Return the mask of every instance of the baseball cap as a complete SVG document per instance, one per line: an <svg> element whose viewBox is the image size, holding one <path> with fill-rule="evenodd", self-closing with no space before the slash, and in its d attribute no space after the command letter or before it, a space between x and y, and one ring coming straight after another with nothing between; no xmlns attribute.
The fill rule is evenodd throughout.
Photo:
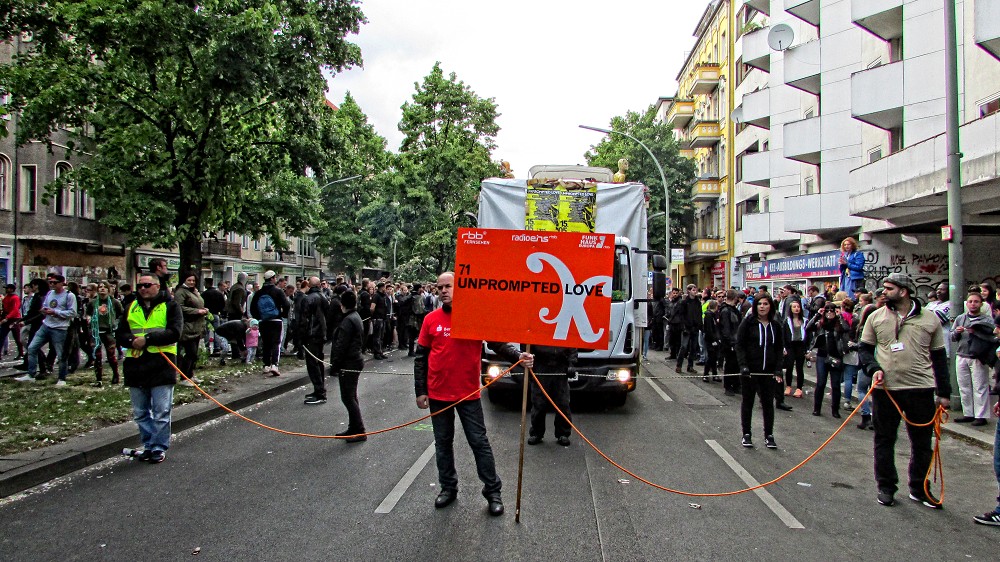
<svg viewBox="0 0 1000 562"><path fill-rule="evenodd" d="M266 280L273 278L277 274L272 270L268 270L264 272L263 277Z"/></svg>

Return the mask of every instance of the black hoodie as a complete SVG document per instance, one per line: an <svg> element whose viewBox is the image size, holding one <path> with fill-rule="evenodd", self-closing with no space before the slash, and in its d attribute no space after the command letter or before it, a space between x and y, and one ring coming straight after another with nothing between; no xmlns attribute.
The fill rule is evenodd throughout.
<svg viewBox="0 0 1000 562"><path fill-rule="evenodd" d="M736 346L737 359L742 372L748 369L750 373L761 374L782 374L784 341L782 326L772 319L763 325L755 316L746 318L741 322L737 331Z"/></svg>

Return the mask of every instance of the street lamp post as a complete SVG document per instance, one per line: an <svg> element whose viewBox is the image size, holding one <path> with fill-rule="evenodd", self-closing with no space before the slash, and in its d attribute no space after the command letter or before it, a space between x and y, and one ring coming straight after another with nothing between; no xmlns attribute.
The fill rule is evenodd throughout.
<svg viewBox="0 0 1000 562"><path fill-rule="evenodd" d="M361 178L361 174L335 180L321 186L320 189L323 189L331 185L342 183L356 179Z"/></svg>
<svg viewBox="0 0 1000 562"><path fill-rule="evenodd" d="M665 222L665 258L670 261L670 234L669 211L669 197L668 188L663 169L658 160L649 148L642 142L633 136L621 131L584 125L579 125L580 128L608 134L616 134L621 135L633 141L643 148L652 159L657 168L660 175L663 186L664 194L664 213L666 217Z"/></svg>

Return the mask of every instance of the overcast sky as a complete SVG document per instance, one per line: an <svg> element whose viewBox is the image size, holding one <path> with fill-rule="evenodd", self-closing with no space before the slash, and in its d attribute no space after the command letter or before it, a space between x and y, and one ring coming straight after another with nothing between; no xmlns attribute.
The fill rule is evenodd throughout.
<svg viewBox="0 0 1000 562"><path fill-rule="evenodd" d="M601 140L601 134L577 128L579 124L607 127L612 116L643 109L660 97L676 93L676 77L685 54L694 45L693 31L709 0L576 0L509 0L502 2L443 0L380 0L361 3L368 22L357 36L349 37L362 48L364 67L349 70L330 79L328 98L338 105L349 90L378 132L387 139L390 150L397 151L402 138L397 128L403 103L412 99L415 84L429 73L435 61L440 61L446 76L452 71L481 97L494 97L501 115L494 159L510 161L517 177L527 177L528 168L537 164L584 164L584 151Z"/></svg>

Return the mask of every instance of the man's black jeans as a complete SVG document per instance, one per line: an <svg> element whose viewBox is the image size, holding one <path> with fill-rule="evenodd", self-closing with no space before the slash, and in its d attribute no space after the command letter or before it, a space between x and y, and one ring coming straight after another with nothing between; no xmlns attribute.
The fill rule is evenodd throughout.
<svg viewBox="0 0 1000 562"><path fill-rule="evenodd" d="M477 399L460 402L455 408L449 409L431 418L435 438L436 460L439 476L439 480L442 490L458 490L458 478L455 466L453 446L455 429L455 412L461 420L464 432L475 459L478 475L483 484L482 494L487 498L500 493L502 485L496 471L494 456L487 435L481 401ZM429 404L431 412L441 411L452 403L430 399Z"/></svg>
<svg viewBox="0 0 1000 562"><path fill-rule="evenodd" d="M898 490L898 476L895 464L894 449L901 417L899 412L889 399L886 390L879 388L872 392L872 414L875 433L874 440L874 462L875 476L879 491L894 493ZM907 424L906 428L911 444L911 454L908 472L909 491L920 497L924 496L923 482L929 469L932 457L932 426L918 427ZM928 422L933 418L936 408L933 389L892 390L892 396L910 421L919 424Z"/></svg>

